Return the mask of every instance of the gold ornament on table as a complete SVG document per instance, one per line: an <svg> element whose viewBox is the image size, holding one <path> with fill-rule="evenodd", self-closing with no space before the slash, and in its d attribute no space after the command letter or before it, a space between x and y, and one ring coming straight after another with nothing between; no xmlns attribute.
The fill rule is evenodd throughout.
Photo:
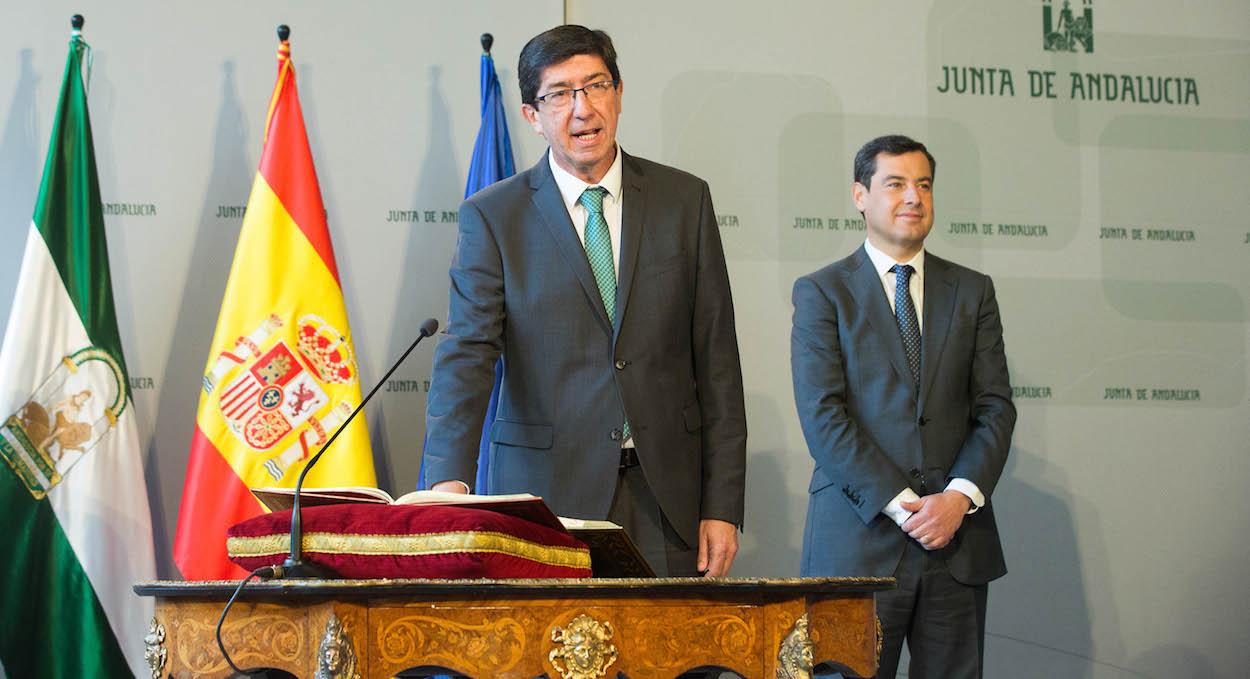
<svg viewBox="0 0 1250 679"><path fill-rule="evenodd" d="M778 666L776 672L777 679L811 679L814 662L813 653L813 646L809 634L809 622L807 614L803 614L796 622L782 643L778 655Z"/></svg>
<svg viewBox="0 0 1250 679"><path fill-rule="evenodd" d="M164 647L166 635L164 626L153 617L147 633L144 638L145 646L145 652L144 657L150 669L152 679L161 679L167 658L167 651Z"/></svg>
<svg viewBox="0 0 1250 679"><path fill-rule="evenodd" d="M350 640L346 634L343 622L334 614L330 615L318 652L318 668L314 679L360 679L360 675L357 671L357 659Z"/></svg>
<svg viewBox="0 0 1250 679"><path fill-rule="evenodd" d="M875 618L876 626L876 660L878 667L880 664L880 660L883 647L883 632L882 623L879 616Z"/></svg>
<svg viewBox="0 0 1250 679"><path fill-rule="evenodd" d="M552 641L562 645L549 652L549 661L563 679L592 679L605 676L607 669L618 659L618 650L611 642L614 632L610 623L600 623L584 614L576 617L565 627L555 627L552 631Z"/></svg>

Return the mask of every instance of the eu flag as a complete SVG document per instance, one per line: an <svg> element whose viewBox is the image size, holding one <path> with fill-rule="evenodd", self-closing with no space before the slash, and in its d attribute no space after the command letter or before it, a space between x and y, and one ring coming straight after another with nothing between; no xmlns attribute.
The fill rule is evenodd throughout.
<svg viewBox="0 0 1250 679"><path fill-rule="evenodd" d="M475 143L465 190L465 198L490 185L515 173L514 162L506 120L500 85L492 57L488 50L481 55L480 73L481 123ZM491 37L487 33L483 38L483 43L488 44Z"/></svg>
<svg viewBox="0 0 1250 679"><path fill-rule="evenodd" d="M499 80L489 48L493 39L488 33L481 37L484 50L481 56L480 71L481 122L475 143L465 190L466 198L491 184L514 174L515 168ZM495 379L484 422L480 443L475 492L486 493L490 442L490 433L497 411L504 357L495 365Z"/></svg>
<svg viewBox="0 0 1250 679"><path fill-rule="evenodd" d="M516 173L507 125L500 84L490 50L493 38L489 33L481 36L483 49L480 62L480 79L481 121L474 147L464 194L465 198L490 185ZM475 492L486 492L491 428L496 415L502 374L502 357L495 367L495 379L480 439L477 477L475 481ZM422 464L417 488L426 488L425 470Z"/></svg>

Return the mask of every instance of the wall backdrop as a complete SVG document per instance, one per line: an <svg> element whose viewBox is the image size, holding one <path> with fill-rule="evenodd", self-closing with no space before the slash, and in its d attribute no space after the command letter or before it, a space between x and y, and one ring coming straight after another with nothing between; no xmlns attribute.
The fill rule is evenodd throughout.
<svg viewBox="0 0 1250 679"><path fill-rule="evenodd" d="M938 159L933 252L994 276L1020 416L1007 469L994 497L1011 572L991 587L987 677L1241 677L1250 663L1249 510L1242 499L1250 471L1250 337L1247 305L1250 289L1250 15L1243 1L1079 0L1049 0L903 0L886 3L809 0L777 3L557 0L170 3L49 0L0 8L0 239L0 326L5 323L48 141L73 12L86 15L85 38L95 47L90 100L119 318L142 433L160 575L178 577L170 554L201 377L259 152L265 112L275 75L276 24L291 24L293 56L365 387L376 381L430 315L446 320L447 272L478 114L478 34L492 32L518 167L536 162L546 146L520 118L514 62L527 38L564 20L607 29L616 40L625 87L620 139L627 151L686 169L709 180L729 258L746 384L749 423L748 516L736 576L796 575L810 464L794 409L789 374L790 289L794 279L854 250L865 234L849 195L852 154L869 137L897 131L925 140ZM432 347L426 346L401 367L367 411L380 486L403 493L416 482Z"/></svg>

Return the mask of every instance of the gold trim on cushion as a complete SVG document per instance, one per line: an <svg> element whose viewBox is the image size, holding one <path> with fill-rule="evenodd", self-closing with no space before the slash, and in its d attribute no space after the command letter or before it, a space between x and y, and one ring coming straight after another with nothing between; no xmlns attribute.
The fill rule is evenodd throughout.
<svg viewBox="0 0 1250 679"><path fill-rule="evenodd" d="M415 535L378 535L317 532L304 533L302 551L328 554L370 556L423 556L460 553L495 553L519 557L551 566L591 569L589 549L544 545L503 533L484 531L462 531ZM228 537L227 542L228 555L233 558L250 558L285 554L290 552L289 533L284 533L249 537Z"/></svg>

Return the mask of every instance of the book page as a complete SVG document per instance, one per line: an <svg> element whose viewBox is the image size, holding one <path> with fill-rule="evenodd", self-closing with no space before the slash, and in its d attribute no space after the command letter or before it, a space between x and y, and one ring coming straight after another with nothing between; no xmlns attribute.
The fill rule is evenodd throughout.
<svg viewBox="0 0 1250 679"><path fill-rule="evenodd" d="M534 500L538 497L528 493L491 495L463 494L459 493L429 490L419 490L407 493L394 500L394 504L412 505L433 504L467 505L494 503L502 503Z"/></svg>
<svg viewBox="0 0 1250 679"><path fill-rule="evenodd" d="M565 530L623 530L621 526L610 521L604 520L584 519L568 517L558 517Z"/></svg>
<svg viewBox="0 0 1250 679"><path fill-rule="evenodd" d="M302 506L314 506L330 504L355 503L392 504L392 498L386 491L371 487L354 486L349 487L303 488L300 493ZM252 494L263 504L272 511L280 511L291 508L295 492L295 488L281 487L251 488Z"/></svg>

